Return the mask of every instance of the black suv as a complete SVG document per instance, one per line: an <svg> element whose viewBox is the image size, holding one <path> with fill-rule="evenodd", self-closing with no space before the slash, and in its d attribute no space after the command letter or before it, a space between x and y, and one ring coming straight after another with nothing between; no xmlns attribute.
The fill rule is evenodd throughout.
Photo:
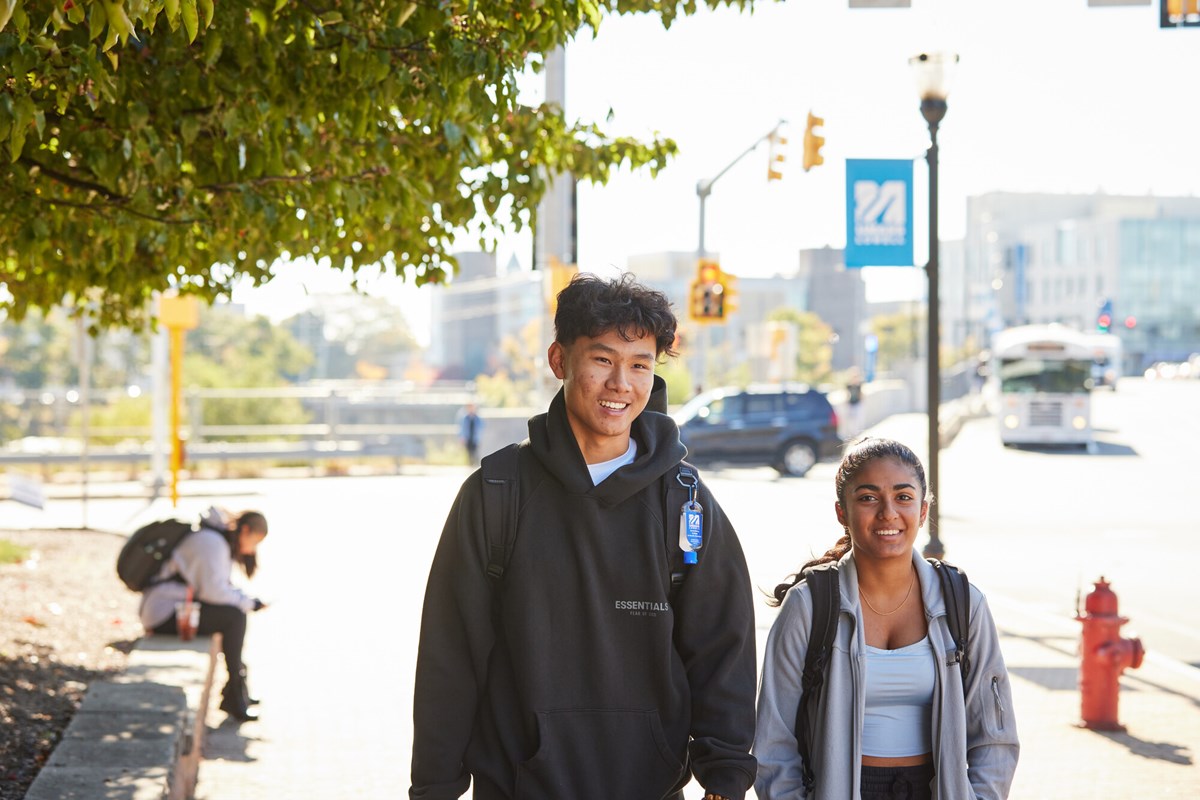
<svg viewBox="0 0 1200 800"><path fill-rule="evenodd" d="M696 396L673 415L679 426L681 438L688 450L688 459L698 464L718 462L774 466L783 475L804 476L816 462L839 456L842 442L838 435L838 421L836 413L824 394L801 384L774 384L747 388L729 387L714 389Z"/></svg>

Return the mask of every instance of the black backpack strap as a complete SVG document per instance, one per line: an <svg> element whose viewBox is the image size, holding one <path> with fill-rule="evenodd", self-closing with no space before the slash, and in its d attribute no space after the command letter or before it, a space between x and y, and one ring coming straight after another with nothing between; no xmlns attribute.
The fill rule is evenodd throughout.
<svg viewBox="0 0 1200 800"><path fill-rule="evenodd" d="M938 575L947 612L947 621L950 633L955 644L955 654L948 660L948 664L958 663L961 670L963 689L965 695L970 667L969 647L970 591L968 578L962 570L938 559L928 559Z"/></svg>
<svg viewBox="0 0 1200 800"><path fill-rule="evenodd" d="M801 684L801 695L796 714L795 730L798 751L801 757L804 783L807 795L812 796L815 783L815 775L812 764L812 736L815 732L817 711L824 684L826 670L835 637L840 610L838 562L829 562L807 570L804 577L810 591L813 606L811 627Z"/></svg>
<svg viewBox="0 0 1200 800"><path fill-rule="evenodd" d="M499 586L510 558L516 535L519 506L519 445L514 443L484 457L481 462L483 494L484 527L488 553L487 576L494 586Z"/></svg>
<svg viewBox="0 0 1200 800"><path fill-rule="evenodd" d="M672 605L688 574L688 570L683 558L683 552L679 546L679 517L682 508L689 498L689 485L698 485L699 481L698 472L694 466L682 460L678 466L677 473L667 476L664 503L664 528L670 571L669 601ZM703 550L697 552L698 559Z"/></svg>

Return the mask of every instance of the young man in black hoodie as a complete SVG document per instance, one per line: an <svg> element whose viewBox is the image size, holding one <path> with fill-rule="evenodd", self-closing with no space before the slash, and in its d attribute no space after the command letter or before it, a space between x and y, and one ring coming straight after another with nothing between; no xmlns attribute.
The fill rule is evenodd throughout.
<svg viewBox="0 0 1200 800"><path fill-rule="evenodd" d="M755 777L755 759L749 754L755 723L756 660L752 598L746 563L733 528L703 483L696 496L702 508L702 546L673 597L670 574L682 560L676 543L682 509L667 507L667 482L677 480L685 449L666 410L665 384L653 374L658 357L672 352L676 320L665 297L638 284L629 274L613 281L580 274L560 294L548 364L564 384L546 412L529 420L529 440L519 449L519 515L511 557L498 588L489 584L481 472L467 478L447 519L428 579L416 674L411 798L459 798L473 781L473 800L679 800L693 773L710 798L742 799Z"/></svg>

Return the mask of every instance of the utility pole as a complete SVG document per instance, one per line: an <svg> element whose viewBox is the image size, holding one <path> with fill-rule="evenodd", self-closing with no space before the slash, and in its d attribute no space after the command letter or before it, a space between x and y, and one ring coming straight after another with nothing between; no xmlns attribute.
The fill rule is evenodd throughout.
<svg viewBox="0 0 1200 800"><path fill-rule="evenodd" d="M534 224L534 243L533 266L543 277L543 286L549 289L555 280L551 274L554 268L573 267L577 262L576 180L569 172L556 175L547 175L547 190L537 209ZM560 45L545 56L545 69L546 102L565 110L565 49ZM543 351L535 356L537 362L534 381L537 407L546 405L548 365ZM538 340L542 345L552 337L553 321L549 304L544 304L538 318L539 332Z"/></svg>

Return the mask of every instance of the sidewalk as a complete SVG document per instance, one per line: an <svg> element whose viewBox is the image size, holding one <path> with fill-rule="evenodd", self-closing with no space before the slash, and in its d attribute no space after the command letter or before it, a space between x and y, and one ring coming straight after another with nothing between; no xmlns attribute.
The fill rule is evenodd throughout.
<svg viewBox="0 0 1200 800"><path fill-rule="evenodd" d="M1087 798L1200 798L1200 766L1196 765L1200 736L1200 670L1149 652L1141 667L1122 676L1117 719L1128 729L1124 732L1100 732L1079 728L1080 696L1077 688L1079 623L1046 615L990 595L989 602L1001 633L1001 644L1012 679L1013 695L1022 753L1011 797L1015 800L1083 800Z"/></svg>
<svg viewBox="0 0 1200 800"><path fill-rule="evenodd" d="M294 609L280 605L272 622L252 632L248 642L253 684L264 693L263 721L235 727L224 724L210 732L197 793L198 800L273 800L279 797L402 797L407 786L411 742L410 679L416 630L363 630L356 653L373 653L370 664L353 658L339 665L330 664L336 649L329 641L317 652L303 653L304 627L286 628ZM1200 671L1150 652L1142 666L1123 675L1118 717L1128 727L1125 733L1096 732L1077 727L1081 700L1077 688L1079 623L988 593L1011 675L1022 756L1010 797L1014 800L1091 800L1095 798L1200 798ZM925 449L926 417L922 414L896 415L870 431L909 442L919 453ZM405 606L416 615L419 592ZM420 563L422 554L409 552L405 556ZM687 793L688 800L700 797L693 786ZM216 713L210 724L216 725L224 716Z"/></svg>
<svg viewBox="0 0 1200 800"><path fill-rule="evenodd" d="M1200 798L1200 767L1196 762L1200 736L1200 671L1151 653L1139 669L1127 671L1121 680L1119 719L1128 729L1124 732L1098 732L1077 727L1081 700L1076 685L1078 668L1078 625L994 596L989 598L1001 635L1001 642L1012 679L1013 701L1023 751L1010 798L1014 800L1092 800L1096 798ZM385 691L378 698L378 712L330 718L319 708L289 710L272 707L263 721L235 727L226 723L209 731L197 794L199 800L273 800L280 797L401 797L407 784L407 764L412 741L408 715L395 712ZM315 687L283 686L277 682L270 686L273 696L312 694ZM325 703L339 692L324 690L312 702ZM303 669L290 674L303 681ZM312 769L323 762L329 769ZM687 800L700 796L691 790Z"/></svg>
<svg viewBox="0 0 1200 800"><path fill-rule="evenodd" d="M252 688L263 697L262 721L235 726L214 709L199 774L196 800L274 800L278 798L400 798L406 795L411 747L411 683L424 574L437 538L414 533L439 530L459 479L432 474L420 478L413 471L400 495L399 484L383 479L338 483L339 504L307 502L314 492L307 482L284 483L273 489L270 566L261 579L278 582L268 596L283 598L260 619L253 616L246 646ZM1150 652L1140 669L1127 671L1122 679L1118 718L1128 729L1120 734L1079 729L1080 696L1077 688L1079 623L1018 602L985 587L1012 678L1014 709L1023 752L1010 798L1014 800L1091 800L1095 798L1200 798L1200 670ZM355 549L367 531L360 530L332 551L327 534L344 532L345 508L371 509L371 499L385 494L404 509L402 527L393 513L379 516L374 525L390 533L368 552ZM924 458L927 419L923 414L901 414L871 428L870 433L904 440ZM395 612L382 623L376 614L342 613L333 626L313 622L328 620L330 607L352 611L365 588L387 585ZM146 504L131 500L120 504L119 518ZM228 483L218 494L238 492L237 483ZM311 576L321 574L323 584L314 588ZM699 800L694 787L687 791L687 800Z"/></svg>
<svg viewBox="0 0 1200 800"><path fill-rule="evenodd" d="M1021 758L1010 798L1014 800L1082 800L1094 798L1200 798L1200 670L1150 651L1141 667L1122 676L1117 719L1128 728L1122 733L1092 731L1077 726L1081 712L1078 685L1080 624L1064 617L1052 616L988 591L988 600L1001 635L1001 644L1012 679L1013 699L1021 747ZM870 434L904 441L924 460L927 452L927 419L923 413L893 415L869 430ZM943 432L948 418L955 433L963 420L983 411L969 403L942 409Z"/></svg>

